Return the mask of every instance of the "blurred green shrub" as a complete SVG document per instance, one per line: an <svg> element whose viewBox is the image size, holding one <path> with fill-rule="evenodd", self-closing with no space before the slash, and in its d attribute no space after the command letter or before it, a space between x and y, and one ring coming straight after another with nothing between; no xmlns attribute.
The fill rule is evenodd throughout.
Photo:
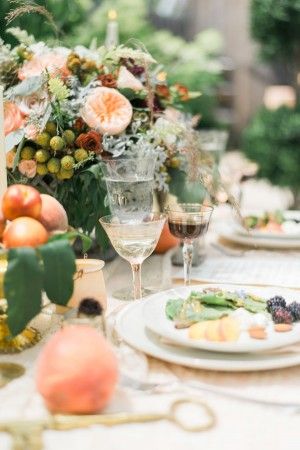
<svg viewBox="0 0 300 450"><path fill-rule="evenodd" d="M295 56L295 54L299 54L300 44L300 0L252 0L251 5L251 31L252 37L260 43L261 47L261 55L266 60L272 60L273 57L287 59Z"/></svg>
<svg viewBox="0 0 300 450"><path fill-rule="evenodd" d="M255 116L249 126L245 129L243 137L243 148L247 156L259 164L259 169L258 176L269 179L273 184L291 187L295 193L300 191L300 107L294 110L284 107L273 111L262 108Z"/></svg>

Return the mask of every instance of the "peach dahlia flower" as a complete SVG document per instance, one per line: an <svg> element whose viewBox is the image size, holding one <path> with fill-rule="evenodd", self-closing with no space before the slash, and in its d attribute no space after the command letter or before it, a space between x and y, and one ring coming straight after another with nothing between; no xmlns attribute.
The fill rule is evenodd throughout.
<svg viewBox="0 0 300 450"><path fill-rule="evenodd" d="M133 110L132 111L132 106L128 99L115 89L104 87L99 87L94 89L88 97L84 106L81 110L81 116L88 126L103 134L115 135L123 132L131 122Z"/></svg>

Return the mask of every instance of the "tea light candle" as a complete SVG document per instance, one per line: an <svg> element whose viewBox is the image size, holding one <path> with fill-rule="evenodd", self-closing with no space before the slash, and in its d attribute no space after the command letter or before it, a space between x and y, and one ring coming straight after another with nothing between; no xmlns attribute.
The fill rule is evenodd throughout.
<svg viewBox="0 0 300 450"><path fill-rule="evenodd" d="M106 34L105 45L107 49L118 46L119 41L119 26L117 20L117 12L114 10L109 10L108 15L108 20Z"/></svg>
<svg viewBox="0 0 300 450"><path fill-rule="evenodd" d="M4 86L0 85L0 199L1 199L5 192L7 188L7 182L6 161L5 143L4 126L4 110L3 91L3 87Z"/></svg>
<svg viewBox="0 0 300 450"><path fill-rule="evenodd" d="M290 108L294 108L296 104L296 94L294 88L290 86L284 85L273 85L275 86L270 86L265 89L263 100L264 104L266 108L271 110L275 110L282 106L285 106Z"/></svg>

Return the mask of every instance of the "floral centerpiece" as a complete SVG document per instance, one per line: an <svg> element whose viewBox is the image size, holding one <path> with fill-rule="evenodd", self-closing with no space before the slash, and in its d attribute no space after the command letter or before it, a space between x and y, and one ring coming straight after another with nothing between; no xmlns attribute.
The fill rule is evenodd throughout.
<svg viewBox="0 0 300 450"><path fill-rule="evenodd" d="M104 236L98 224L99 217L106 212L104 186L99 162L105 157L142 156L151 152L157 156L155 183L157 191L163 193L170 191L176 194L191 196L191 190L181 187L187 173L190 181L195 182L198 196L202 186L215 187L215 173L212 161L200 149L199 137L194 129L197 119L183 115L184 103L201 94L190 91L182 84L168 85L166 74L145 49L120 46L113 48L87 48L79 45L72 49L61 47L50 48L43 42L35 42L34 37L17 28L6 30L19 40L20 44L13 48L0 42L0 82L5 85L5 125L8 177L10 183L30 184L56 197L67 210L70 224L88 234L96 229L96 237L103 243Z"/></svg>

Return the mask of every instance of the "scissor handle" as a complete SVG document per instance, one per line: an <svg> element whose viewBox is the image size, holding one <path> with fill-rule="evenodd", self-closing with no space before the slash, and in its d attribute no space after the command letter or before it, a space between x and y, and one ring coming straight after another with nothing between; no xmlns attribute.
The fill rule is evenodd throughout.
<svg viewBox="0 0 300 450"><path fill-rule="evenodd" d="M189 432L199 432L208 430L212 428L216 423L216 416L214 412L208 404L200 400L188 399L178 399L171 404L169 415L169 420L173 421L174 423L182 429ZM205 412L206 416L206 421L193 425L189 425L183 420L179 418L179 409L184 405L194 405L198 406Z"/></svg>

